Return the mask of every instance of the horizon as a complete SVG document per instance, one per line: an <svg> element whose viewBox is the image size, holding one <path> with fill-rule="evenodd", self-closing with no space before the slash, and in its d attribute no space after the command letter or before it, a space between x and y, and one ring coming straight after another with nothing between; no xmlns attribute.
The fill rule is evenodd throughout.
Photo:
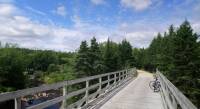
<svg viewBox="0 0 200 109"><path fill-rule="evenodd" d="M104 0L87 0L83 1L77 0L70 1L66 0L58 0L54 1L46 0L41 1L29 0L30 1L22 0L0 0L0 29L1 27L0 36L0 41L4 43L9 43L18 44L19 47L32 49L37 48L50 50L70 52L77 50L82 40L86 40L89 41L92 37L96 37L98 42L105 42L108 38L115 42L119 42L124 39L127 39L131 44L133 48L146 48L157 34L159 32L163 34L169 27L172 23L175 27L179 26L186 18L188 20L196 33L200 34L200 14L197 13L200 11L200 1L196 0L174 0L170 1L164 0L117 0L118 1L112 0L108 1Z"/></svg>

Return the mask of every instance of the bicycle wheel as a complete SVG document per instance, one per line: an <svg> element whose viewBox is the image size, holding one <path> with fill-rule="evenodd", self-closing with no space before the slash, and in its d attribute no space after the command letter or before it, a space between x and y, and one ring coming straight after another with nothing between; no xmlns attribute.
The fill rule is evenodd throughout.
<svg viewBox="0 0 200 109"><path fill-rule="evenodd" d="M155 88L154 92L159 92L161 87L160 82L158 81L156 81Z"/></svg>
<svg viewBox="0 0 200 109"><path fill-rule="evenodd" d="M155 81L150 81L149 83L149 87L153 90L154 90Z"/></svg>

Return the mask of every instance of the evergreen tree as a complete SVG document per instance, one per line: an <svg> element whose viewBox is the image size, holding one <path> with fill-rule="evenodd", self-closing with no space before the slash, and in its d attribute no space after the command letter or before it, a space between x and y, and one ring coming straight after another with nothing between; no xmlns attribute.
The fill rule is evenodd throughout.
<svg viewBox="0 0 200 109"><path fill-rule="evenodd" d="M163 53L163 47L162 49L163 45L163 42L162 44L163 40L162 36L159 32L157 36L157 37L153 39L148 49L148 57L150 61L150 66L152 66L151 69L148 69L152 71L153 70L154 72L157 67L158 67L159 69L162 63L161 61Z"/></svg>
<svg viewBox="0 0 200 109"><path fill-rule="evenodd" d="M119 44L119 53L121 60L120 59L121 63L121 68L133 67L135 60L132 53L132 47L130 43L126 40L123 40L121 44Z"/></svg>
<svg viewBox="0 0 200 109"><path fill-rule="evenodd" d="M119 55L118 50L118 45L115 43L114 43L108 39L105 45L104 58L105 72L110 72L115 71L121 69L119 68L120 62L119 56L118 53Z"/></svg>
<svg viewBox="0 0 200 109"><path fill-rule="evenodd" d="M88 52L89 52L89 49L86 41L82 41L80 47L76 58L75 71L77 73L77 77L84 77L90 75L92 67L90 63Z"/></svg>
<svg viewBox="0 0 200 109"><path fill-rule="evenodd" d="M192 101L196 103L198 102L198 98L200 95L200 91L199 87L198 80L200 76L199 72L200 72L199 66L200 62L198 50L198 45L197 38L198 40L197 34L193 33L193 29L191 27L189 22L187 21L185 21L179 28L177 31L177 33L174 39L174 49L173 62L174 66L173 73L174 76L173 81L179 88L182 92L183 91L186 96L190 97Z"/></svg>
<svg viewBox="0 0 200 109"><path fill-rule="evenodd" d="M102 54L100 50L99 45L97 42L95 37L94 36L91 40L91 46L89 50L89 60L92 67L91 71L91 75L96 75L100 73L104 73L103 70L104 72L103 59Z"/></svg>

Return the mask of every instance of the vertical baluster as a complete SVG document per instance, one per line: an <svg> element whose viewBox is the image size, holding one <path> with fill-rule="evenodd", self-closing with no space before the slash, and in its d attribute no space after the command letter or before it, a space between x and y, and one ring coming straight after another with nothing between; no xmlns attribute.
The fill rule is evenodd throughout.
<svg viewBox="0 0 200 109"><path fill-rule="evenodd" d="M123 80L123 74L124 72L122 70L121 75L121 80Z"/></svg>
<svg viewBox="0 0 200 109"><path fill-rule="evenodd" d="M108 76L108 88L110 85L110 73Z"/></svg>
<svg viewBox="0 0 200 109"><path fill-rule="evenodd" d="M125 70L125 80L127 77L127 70Z"/></svg>
<svg viewBox="0 0 200 109"><path fill-rule="evenodd" d="M127 68L126 73L126 78L130 77L129 76L129 73Z"/></svg>
<svg viewBox="0 0 200 109"><path fill-rule="evenodd" d="M118 80L119 78L118 83L119 84L121 80L121 72L118 73Z"/></svg>
<svg viewBox="0 0 200 109"><path fill-rule="evenodd" d="M102 87L102 77L100 77L99 80L99 91L101 91Z"/></svg>
<svg viewBox="0 0 200 109"><path fill-rule="evenodd" d="M15 105L15 109L21 109L21 98L16 98L14 99Z"/></svg>
<svg viewBox="0 0 200 109"><path fill-rule="evenodd" d="M122 75L124 81L125 78L125 75L126 73L127 72L123 71L123 77Z"/></svg>
<svg viewBox="0 0 200 109"><path fill-rule="evenodd" d="M88 105L88 100L89 102L88 95L89 97L88 93L89 95L89 89L88 91L89 85L89 80L87 80L86 83L86 91L85 95L86 99L86 105Z"/></svg>
<svg viewBox="0 0 200 109"><path fill-rule="evenodd" d="M61 109L65 109L67 105L67 99L64 99L62 102L62 104ZM67 92L67 85L65 86L64 84L62 91L63 89L63 96L66 96Z"/></svg>
<svg viewBox="0 0 200 109"><path fill-rule="evenodd" d="M117 73L115 73L114 76L114 86L116 86L116 82L117 76L116 77Z"/></svg>
<svg viewBox="0 0 200 109"><path fill-rule="evenodd" d="M177 104L176 100L174 96L172 96L172 104L174 108L175 109L177 109Z"/></svg>

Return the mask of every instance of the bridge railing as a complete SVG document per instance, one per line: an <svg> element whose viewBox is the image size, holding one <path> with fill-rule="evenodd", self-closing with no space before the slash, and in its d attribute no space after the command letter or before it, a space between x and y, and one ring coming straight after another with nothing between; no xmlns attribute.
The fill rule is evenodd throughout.
<svg viewBox="0 0 200 109"><path fill-rule="evenodd" d="M57 83L54 84L44 85L37 87L26 89L16 91L12 92L8 92L0 94L0 103L5 102L10 100L14 100L14 108L17 109L41 109L57 104L59 104L60 107L64 109L69 108L67 109L78 108L86 108L90 105L97 101L98 99L99 98L110 92L116 88L132 78L133 78L136 73L136 69L134 68L132 69L128 69L109 73L92 76L84 78L82 78L74 80L70 80ZM55 90L60 93L58 94L52 98L38 103L33 105L29 105L25 106L23 102L22 104L23 99L29 96L33 96L39 93L45 93L51 90ZM76 90L71 91L68 91L74 84L75 88L77 84L84 87L82 87ZM77 96L76 97L80 98L74 102L70 104L68 104L68 100L73 97ZM37 97L36 97L36 98L40 99Z"/></svg>
<svg viewBox="0 0 200 109"><path fill-rule="evenodd" d="M162 98L164 102L163 101L164 105L164 108L167 109L196 109L198 108L194 106L196 105L193 105L191 101L178 89L161 73L157 70L156 74L158 75L158 78L161 84L161 90L162 88L161 92Z"/></svg>

